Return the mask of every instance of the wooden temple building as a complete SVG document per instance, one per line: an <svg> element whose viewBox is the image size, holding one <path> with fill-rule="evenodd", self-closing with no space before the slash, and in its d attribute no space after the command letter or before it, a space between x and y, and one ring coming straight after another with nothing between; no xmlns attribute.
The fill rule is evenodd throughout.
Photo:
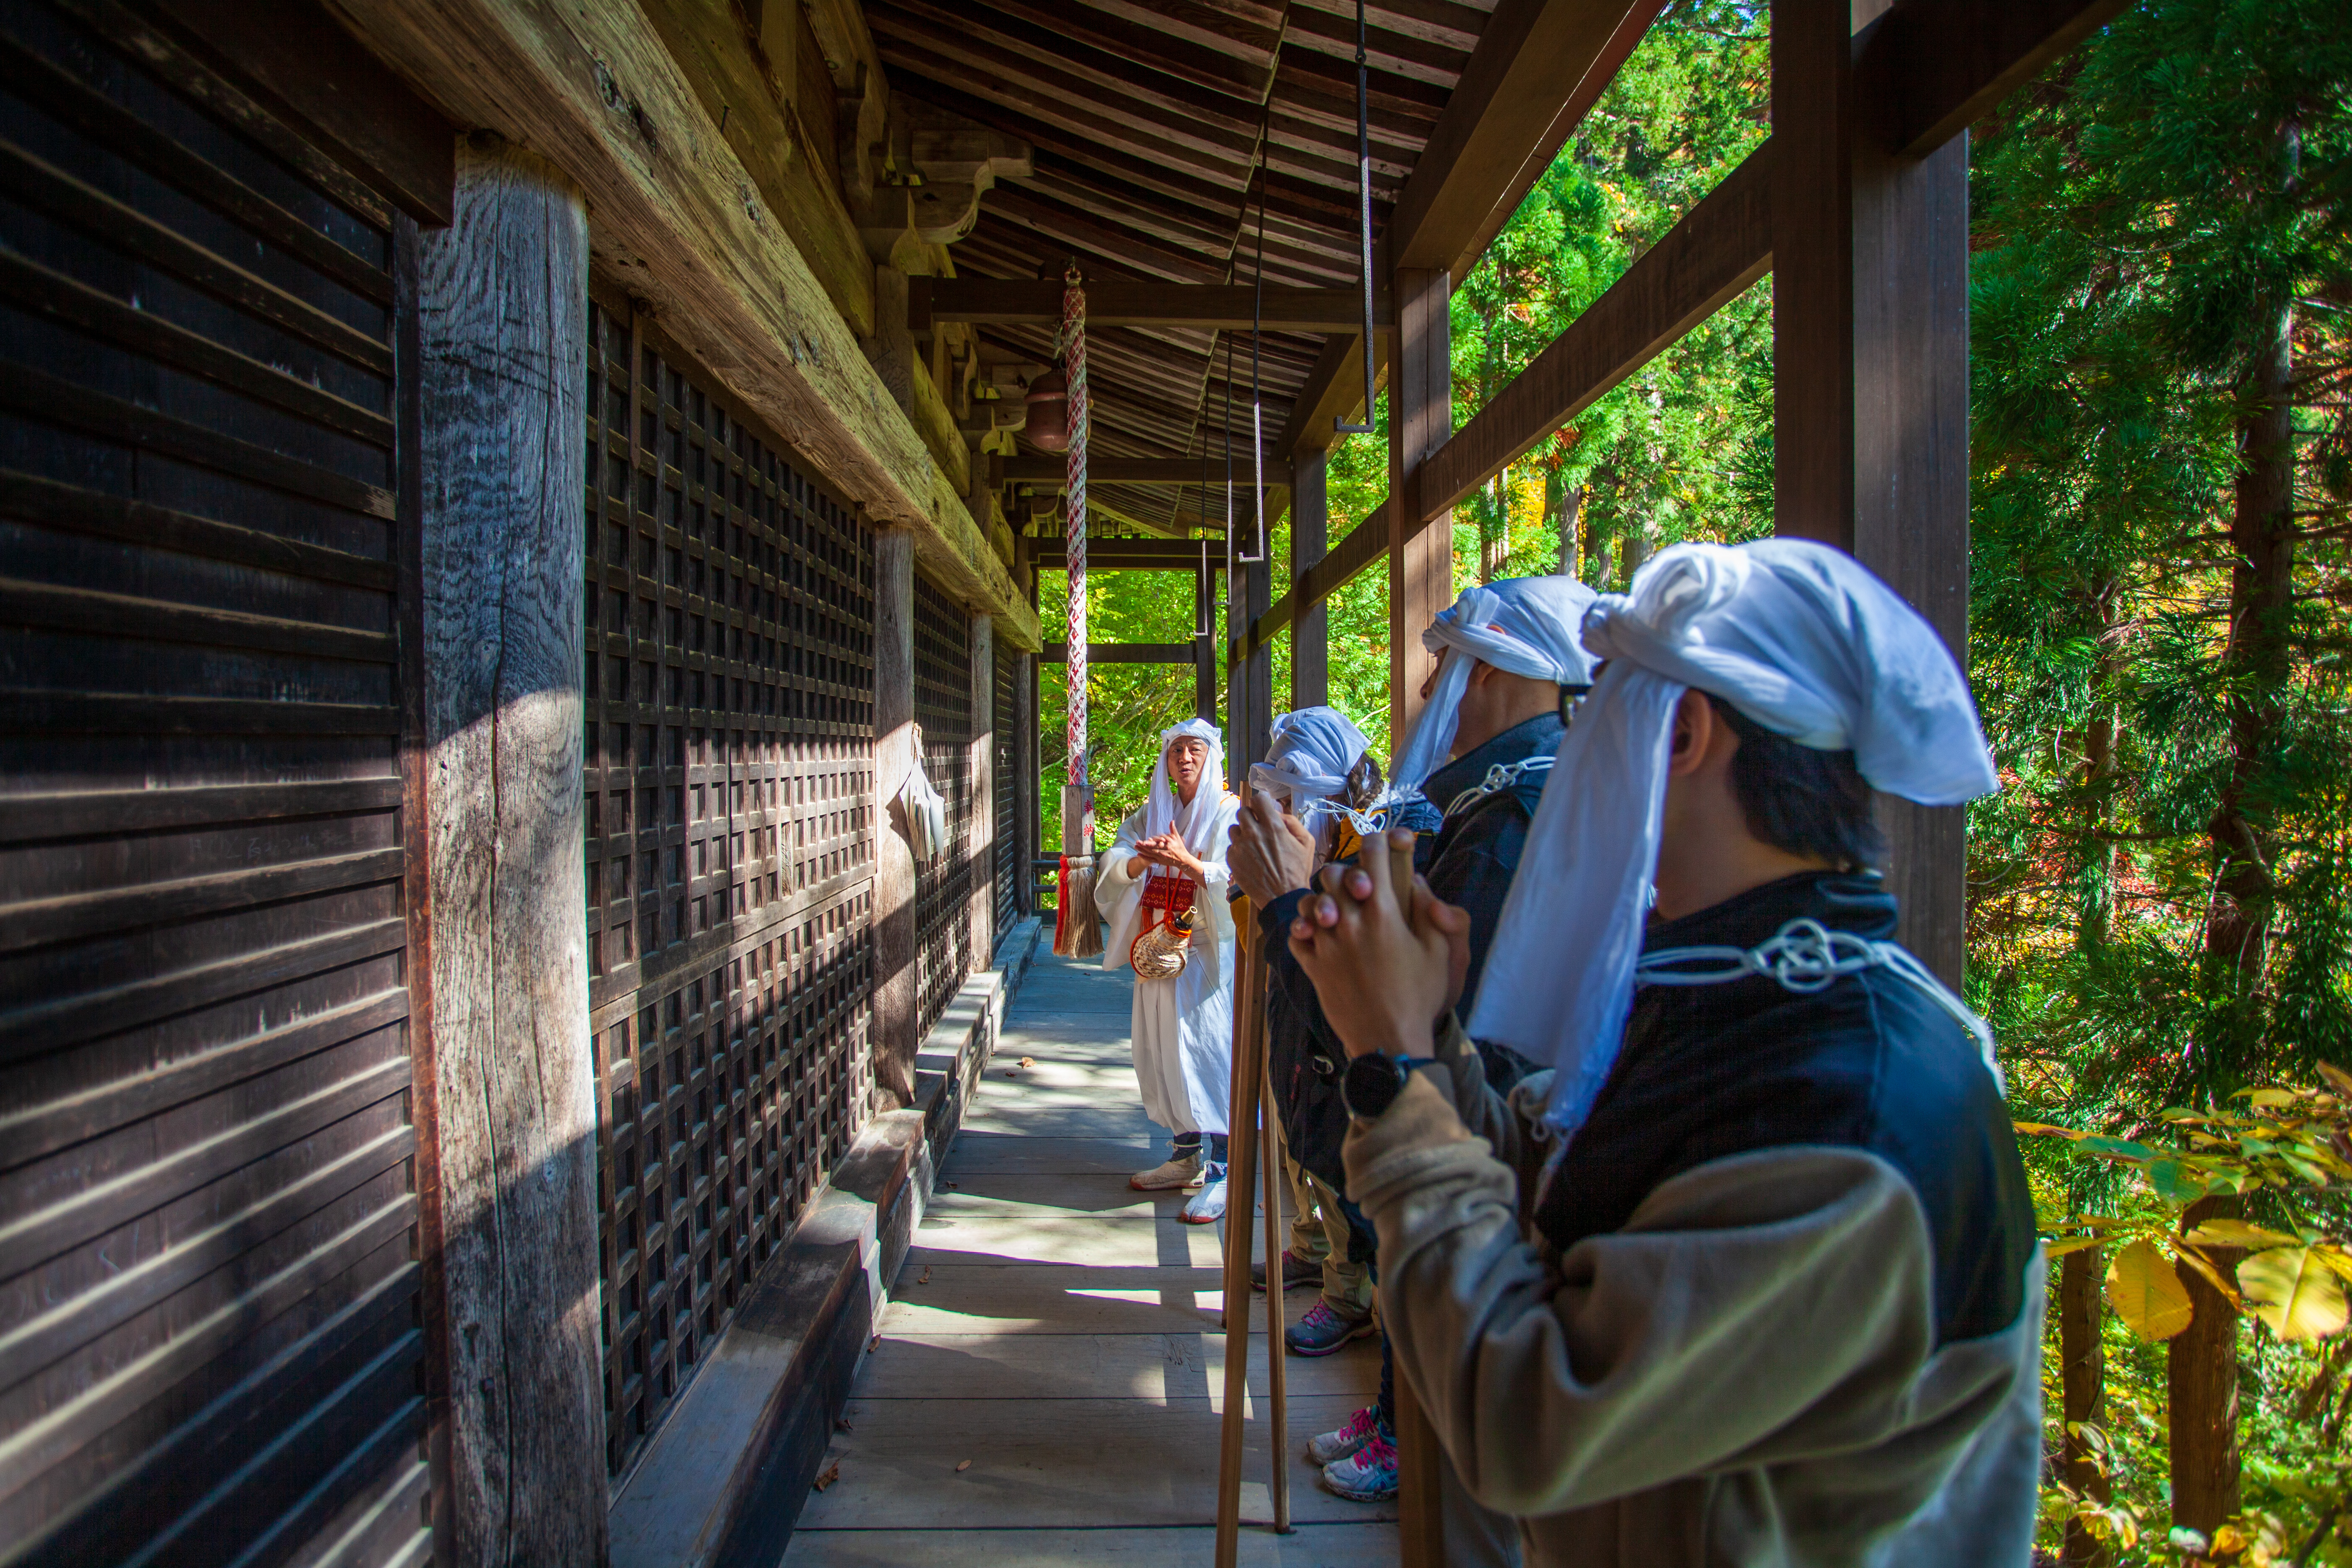
<svg viewBox="0 0 2352 1568"><path fill-rule="evenodd" d="M716 1501L684 1563L775 1563L1035 936L1041 664L1064 651L1035 609L1038 572L1062 566L1061 459L1021 439L1027 389L1051 367L1067 264L1088 287L1093 569L1159 571L1225 605L1223 633L1091 656L1187 662L1245 766L1276 708L1324 700L1323 598L1360 571L1388 574L1397 732L1426 671L1417 630L1451 598L1450 509L1727 299L1773 272L1779 523L1854 550L1959 643L1967 587L1967 124L2120 0L1783 0L1773 20L1773 135L1504 392L1458 430L1451 412L1446 300L1652 23L1660 0L1373 0L1362 24L1369 189L1359 206L1359 8L1342 0L13 0L0 11L0 1564L595 1564L614 1557L614 1514L697 1378L732 1380L688 1415ZM1959 965L1958 814L1909 812L1895 835L1913 943L1948 973ZM1387 503L1327 550L1325 457L1376 379L1387 391ZM1289 589L1276 599L1246 481L1226 519L1225 451L1255 474L1246 367L1256 359L1269 515L1290 520ZM897 798L917 764L948 802L948 847L919 862ZM1270 689L1274 640L1290 638L1291 690Z"/></svg>

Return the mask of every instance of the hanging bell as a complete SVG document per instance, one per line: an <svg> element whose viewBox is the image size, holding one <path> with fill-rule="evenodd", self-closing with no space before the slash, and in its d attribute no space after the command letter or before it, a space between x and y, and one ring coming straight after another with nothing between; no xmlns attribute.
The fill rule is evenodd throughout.
<svg viewBox="0 0 2352 1568"><path fill-rule="evenodd" d="M1022 433L1024 439L1036 448L1052 454L1066 451L1070 439L1067 377L1059 370L1053 370L1035 378L1025 394L1025 423Z"/></svg>

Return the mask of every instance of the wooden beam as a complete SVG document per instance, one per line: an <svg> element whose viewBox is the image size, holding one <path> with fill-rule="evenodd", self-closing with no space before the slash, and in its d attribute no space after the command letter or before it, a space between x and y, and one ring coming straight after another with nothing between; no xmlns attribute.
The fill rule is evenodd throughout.
<svg viewBox="0 0 2352 1568"><path fill-rule="evenodd" d="M1173 643L1126 644L1087 643L1088 665L1118 664L1156 664L1192 665L1195 663L1195 641ZM1066 663L1067 644L1064 642L1046 642L1038 656L1040 663L1052 664Z"/></svg>
<svg viewBox="0 0 2352 1568"><path fill-rule="evenodd" d="M1157 458L1088 457L1088 484L1122 484L1201 487L1205 470L1210 485L1223 485L1224 475L1223 453L1213 453L1205 467L1199 458ZM1067 470L1061 458L1014 457L1004 459L1003 478L1006 481L1062 488ZM1245 449L1235 454L1236 484L1244 483L1250 471L1250 457ZM1265 460L1270 470L1277 462L1270 450Z"/></svg>
<svg viewBox="0 0 2352 1568"><path fill-rule="evenodd" d="M1862 32L1854 84L1863 115L1875 138L1898 155L1922 159L1990 110L1999 101L2124 10L2129 0L1903 0Z"/></svg>
<svg viewBox="0 0 2352 1568"><path fill-rule="evenodd" d="M1179 541L1107 539L1087 542L1088 570L1150 570L1198 571L1202 555L1201 542L1186 542ZM1066 567L1066 543L1057 538L1034 540L1031 559L1039 569L1060 570ZM1209 569L1213 574L1224 569L1224 545L1222 540L1207 541Z"/></svg>
<svg viewBox="0 0 2352 1568"><path fill-rule="evenodd" d="M1772 145L1769 141L1734 171L1425 462L1412 510L1420 520L1440 516L1769 271L1772 258Z"/></svg>
<svg viewBox="0 0 2352 1568"><path fill-rule="evenodd" d="M1088 282L1086 289L1087 327L1162 325L1202 329L1247 330L1255 322L1266 331L1326 332L1351 330L1360 322L1361 295L1353 289L1307 289L1268 285L1262 295L1251 285L1106 281ZM909 311L913 330L922 333L940 321L1059 326L1063 313L1064 286L1060 281L967 278L911 279Z"/></svg>
<svg viewBox="0 0 2352 1568"><path fill-rule="evenodd" d="M593 6L567 13L514 0L338 0L336 17L456 123L483 128L541 152L583 185L597 218L599 253L614 256L663 326L773 428L787 432L819 476L877 525L910 527L924 571L967 603L995 615L998 642L1031 647L1040 635L1034 614L953 485L860 350L857 338L792 238L789 208L775 209L711 120L655 27L636 6Z"/></svg>
<svg viewBox="0 0 2352 1568"><path fill-rule="evenodd" d="M1302 609L1323 603L1346 582L1387 556L1390 528L1390 502L1385 499L1341 542L1294 581L1292 587L1253 624L1244 640L1247 648L1265 645L1279 631L1291 624Z"/></svg>

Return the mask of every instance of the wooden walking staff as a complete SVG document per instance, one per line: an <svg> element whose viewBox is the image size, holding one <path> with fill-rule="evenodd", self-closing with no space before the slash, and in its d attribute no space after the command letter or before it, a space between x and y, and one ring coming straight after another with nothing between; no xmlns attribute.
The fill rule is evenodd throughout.
<svg viewBox="0 0 2352 1568"><path fill-rule="evenodd" d="M1221 1442L1215 1568L1234 1568L1238 1548L1251 1289L1248 1268L1252 1237L1245 1209L1236 1224L1234 1204L1247 1205L1258 1152L1257 1124L1263 1109L1266 1126L1264 1188L1268 1276L1270 1489L1276 1531L1291 1529L1287 1475L1286 1374L1280 1334L1279 1242L1280 1202L1274 1173L1281 1155L1281 1131L1266 1088L1267 1067L1264 1029L1268 969L1257 950L1255 905L1245 897L1233 903L1236 934L1234 1037L1228 1126L1230 1144L1223 1289L1225 1336L1225 1380Z"/></svg>
<svg viewBox="0 0 2352 1568"><path fill-rule="evenodd" d="M1401 1560L1403 1568L1441 1568L1445 1562L1441 1500L1443 1450L1401 1361L1393 1383L1395 1440L1398 1460ZM1401 913L1409 919L1413 890L1412 840L1409 835L1402 845L1389 844L1391 888L1395 890ZM1386 833L1367 837L1358 857L1360 866L1389 838Z"/></svg>

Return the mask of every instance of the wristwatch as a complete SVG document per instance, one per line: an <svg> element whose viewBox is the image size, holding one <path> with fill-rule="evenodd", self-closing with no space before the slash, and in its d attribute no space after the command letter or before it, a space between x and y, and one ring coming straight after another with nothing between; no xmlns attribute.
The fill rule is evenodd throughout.
<svg viewBox="0 0 2352 1568"><path fill-rule="evenodd" d="M1416 1068L1434 1063L1435 1058L1403 1057L1375 1053L1354 1058L1340 1080L1342 1102L1350 1116L1360 1120L1375 1120L1389 1109Z"/></svg>

